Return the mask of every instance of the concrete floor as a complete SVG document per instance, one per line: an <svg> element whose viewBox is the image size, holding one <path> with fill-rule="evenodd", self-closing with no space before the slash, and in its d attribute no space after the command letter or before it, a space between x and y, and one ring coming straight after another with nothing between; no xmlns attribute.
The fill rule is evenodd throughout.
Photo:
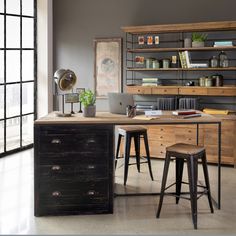
<svg viewBox="0 0 236 236"><path fill-rule="evenodd" d="M159 196L131 197L115 197L114 214L110 215L86 215L54 217L43 217L35 218L33 212L33 150L29 150L21 153L0 159L0 234L89 234L105 234L109 235L114 234L133 234L178 235L236 235L236 170L232 168L226 167L222 167L222 210L215 209L215 213L211 214L209 208L207 198L203 196L198 202L198 230L193 229L190 212L190 203L182 198L178 206L175 203L175 198L168 196L165 197L160 219L155 218ZM155 181L151 181L145 163L141 168L141 173L138 174L135 166L129 166L130 171L126 188L123 187L123 167L118 168L116 172L116 182L115 191L120 193L125 192L155 192L160 190L160 186L163 167L163 161L154 160L152 163ZM212 194L216 197L217 173L217 168L214 166L209 166L210 178L212 190ZM172 163L169 173L169 184L174 180L174 163ZM202 174L200 170L199 179L202 180ZM123 162L120 159L118 166Z"/></svg>

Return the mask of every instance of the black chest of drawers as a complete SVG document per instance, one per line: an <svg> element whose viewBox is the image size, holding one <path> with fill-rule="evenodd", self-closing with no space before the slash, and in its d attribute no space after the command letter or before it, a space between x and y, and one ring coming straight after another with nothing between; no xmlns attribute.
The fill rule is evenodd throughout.
<svg viewBox="0 0 236 236"><path fill-rule="evenodd" d="M35 124L35 131L34 177L35 216L56 215L87 214L113 213L113 185L114 181L113 170L113 152L114 134L112 125L81 125L73 124L53 125Z"/></svg>

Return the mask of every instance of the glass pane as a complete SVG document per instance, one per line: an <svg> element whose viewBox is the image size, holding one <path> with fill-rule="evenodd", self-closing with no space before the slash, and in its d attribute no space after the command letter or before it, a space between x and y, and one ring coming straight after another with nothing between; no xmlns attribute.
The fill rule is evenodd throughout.
<svg viewBox="0 0 236 236"><path fill-rule="evenodd" d="M20 0L7 0L6 3L6 13L16 14L20 14Z"/></svg>
<svg viewBox="0 0 236 236"><path fill-rule="evenodd" d="M3 13L4 13L4 0L0 0L0 12Z"/></svg>
<svg viewBox="0 0 236 236"><path fill-rule="evenodd" d="M25 81L34 80L34 51L23 51L22 54L22 80Z"/></svg>
<svg viewBox="0 0 236 236"><path fill-rule="evenodd" d="M20 17L16 17L8 16L6 18L6 47L9 48L19 48L20 46Z"/></svg>
<svg viewBox="0 0 236 236"><path fill-rule="evenodd" d="M13 116L20 115L20 86L19 84L16 84L12 85L7 85L6 88L6 111L7 117L11 117Z"/></svg>
<svg viewBox="0 0 236 236"><path fill-rule="evenodd" d="M4 83L4 51L0 51L0 83Z"/></svg>
<svg viewBox="0 0 236 236"><path fill-rule="evenodd" d="M3 153L4 151L4 121L0 121L0 153Z"/></svg>
<svg viewBox="0 0 236 236"><path fill-rule="evenodd" d="M4 86L0 86L0 119L3 119L4 117Z"/></svg>
<svg viewBox="0 0 236 236"><path fill-rule="evenodd" d="M13 149L21 147L20 146L20 119L19 117L11 119L7 120L6 121L6 150L8 151Z"/></svg>
<svg viewBox="0 0 236 236"><path fill-rule="evenodd" d="M26 83L22 84L22 113L24 114L29 113L33 113L34 109L34 83Z"/></svg>
<svg viewBox="0 0 236 236"><path fill-rule="evenodd" d="M34 121L33 115L28 115L30 116L23 116L22 119L22 144L23 146L33 143L33 119Z"/></svg>
<svg viewBox="0 0 236 236"><path fill-rule="evenodd" d="M4 18L1 14L0 17L0 48L4 48Z"/></svg>
<svg viewBox="0 0 236 236"><path fill-rule="evenodd" d="M23 18L22 21L22 47L25 48L33 48L34 46L34 20L30 18Z"/></svg>
<svg viewBox="0 0 236 236"><path fill-rule="evenodd" d="M34 0L23 0L22 3L22 13L23 15L34 16Z"/></svg>
<svg viewBox="0 0 236 236"><path fill-rule="evenodd" d="M15 82L20 81L20 51L12 50L6 52L6 81L9 82Z"/></svg>

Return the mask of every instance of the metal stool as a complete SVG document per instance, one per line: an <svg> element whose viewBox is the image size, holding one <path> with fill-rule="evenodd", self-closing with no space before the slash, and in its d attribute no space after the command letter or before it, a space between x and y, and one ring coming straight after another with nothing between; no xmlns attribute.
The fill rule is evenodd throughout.
<svg viewBox="0 0 236 236"><path fill-rule="evenodd" d="M205 148L200 146L193 145L181 143L172 145L166 148L166 155L163 174L162 184L159 205L157 212L156 217L159 218L162 206L164 196L171 193L164 193L167 189L176 184L176 194L173 195L176 196L176 204L178 204L180 198L191 200L192 221L193 219L194 228L197 229L197 201L202 195L207 194L210 208L212 213L214 212L211 197L209 179L207 167L206 156ZM175 157L176 161L176 182L167 187L166 186L169 164L171 160L171 157ZM204 176L205 180L205 186L199 185L197 184L198 176L198 159L201 159L202 163ZM190 198L180 196L181 194L181 183L189 184ZM182 181L184 162L185 159L187 163L189 183L183 182ZM197 191L197 187L201 187L204 188L204 191L200 192ZM198 197L198 192L200 194Z"/></svg>
<svg viewBox="0 0 236 236"><path fill-rule="evenodd" d="M150 154L149 150L147 134L147 130L145 127L139 126L123 126L118 128L118 135L119 133L118 139L116 152L115 163L115 169L117 164L117 160L122 157L118 157L120 147L121 139L123 136L124 138L124 156L125 160L124 167L124 185L126 185L128 174L128 166L133 164L129 164L130 151L132 138L134 138L136 162L138 172L140 172L140 138L143 138L144 140L147 161L141 163L148 163L149 171L152 181L153 179L152 169L151 167Z"/></svg>

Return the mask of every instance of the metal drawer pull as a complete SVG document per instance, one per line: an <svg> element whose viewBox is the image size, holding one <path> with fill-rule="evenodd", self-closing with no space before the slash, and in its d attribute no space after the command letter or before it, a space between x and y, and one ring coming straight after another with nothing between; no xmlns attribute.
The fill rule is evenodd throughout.
<svg viewBox="0 0 236 236"><path fill-rule="evenodd" d="M87 194L91 196L94 195L95 195L95 191L94 190L90 190L90 192L89 190Z"/></svg>
<svg viewBox="0 0 236 236"><path fill-rule="evenodd" d="M54 139L50 142L53 144L60 144L61 142L61 140L59 139Z"/></svg>
<svg viewBox="0 0 236 236"><path fill-rule="evenodd" d="M97 142L93 139L88 139L87 142L88 144L92 143L96 143Z"/></svg>
<svg viewBox="0 0 236 236"><path fill-rule="evenodd" d="M51 170L56 171L61 170L61 167L57 165L53 166L52 166Z"/></svg>
<svg viewBox="0 0 236 236"><path fill-rule="evenodd" d="M88 167L86 168L91 169L95 169L95 166L93 165L88 165Z"/></svg>
<svg viewBox="0 0 236 236"><path fill-rule="evenodd" d="M61 196L61 192L57 191L53 192L52 195L53 197L57 197Z"/></svg>

